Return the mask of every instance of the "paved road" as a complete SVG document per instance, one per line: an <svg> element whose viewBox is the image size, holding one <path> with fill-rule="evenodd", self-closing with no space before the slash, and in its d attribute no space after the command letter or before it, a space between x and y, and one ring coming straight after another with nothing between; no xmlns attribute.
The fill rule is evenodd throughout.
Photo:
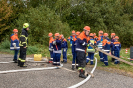
<svg viewBox="0 0 133 88"><path fill-rule="evenodd" d="M12 73L4 74L0 74L0 88L65 88L73 85L83 80L83 79L78 77L78 73L69 72L69 71L62 69L53 69L55 70L50 70L36 71L24 72ZM104 71L96 69L94 72L95 77L90 79L90 80L83 85L78 88L133 88L133 78L124 76L123 75L119 75L115 73L111 73ZM0 71L10 70L19 69L23 69L19 67L18 68L17 64L13 63L8 63L10 64L0 64ZM0 61L11 61L13 57L12 55L2 54L0 54ZM44 67L44 65L33 66L36 64L30 63L27 68L40 67ZM64 64L64 67L70 69L71 69L71 64ZM90 71L92 70L92 68L88 68L85 70ZM48 67L53 65L47 64L45 65Z"/></svg>

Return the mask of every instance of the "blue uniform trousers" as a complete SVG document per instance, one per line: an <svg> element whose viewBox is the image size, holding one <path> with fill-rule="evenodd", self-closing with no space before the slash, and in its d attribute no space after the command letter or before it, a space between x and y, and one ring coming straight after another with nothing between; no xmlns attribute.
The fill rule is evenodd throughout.
<svg viewBox="0 0 133 88"><path fill-rule="evenodd" d="M60 65L60 59L61 53L53 53L53 65Z"/></svg>

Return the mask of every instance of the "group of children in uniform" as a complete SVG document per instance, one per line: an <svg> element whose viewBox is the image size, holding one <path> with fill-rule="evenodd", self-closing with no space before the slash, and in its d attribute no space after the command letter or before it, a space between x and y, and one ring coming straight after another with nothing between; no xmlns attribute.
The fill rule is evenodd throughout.
<svg viewBox="0 0 133 88"><path fill-rule="evenodd" d="M89 35L90 37L90 42L94 43L95 44L99 47L98 48L108 53L110 52L110 47L111 49L111 54L117 57L121 57L119 56L120 54L121 45L120 42L118 42L119 37L114 35L116 34L115 33L111 33L111 39L110 41L108 33L103 33L103 31L99 31L99 37L97 37L95 33L93 34L89 33L91 34ZM95 50L91 47L86 48L88 49L87 52L88 50L92 52L88 52L87 62L88 64L89 59L92 66L93 62L94 54ZM105 63L104 64L103 66L108 66L108 59L107 55L99 51L100 61ZM112 58L112 62L113 60L115 65L116 64L121 63L116 59ZM91 38L92 35L94 36L92 37ZM93 39L93 42L92 41ZM95 43L94 42L95 40Z"/></svg>
<svg viewBox="0 0 133 88"><path fill-rule="evenodd" d="M67 40L63 37L65 36L58 34L60 33L55 33L54 37L56 38L51 37L54 35L51 33L48 34L49 38L49 48L51 59L50 58L49 63L53 63L53 65L59 66L60 65L60 61L61 53L63 53L63 60L62 63L67 63L67 51L68 47L67 44ZM63 52L62 51L63 49Z"/></svg>
<svg viewBox="0 0 133 88"><path fill-rule="evenodd" d="M50 58L49 63L53 62L53 65L60 65L60 61L61 53L63 54L63 61L61 62L66 63L67 61L67 51L68 47L67 44L67 40L71 42L70 43L70 44L72 52L73 57L72 62L72 70L74 70L75 64L77 69L78 69L78 61L76 55L77 57L76 52L76 43L78 36L79 34L80 36L80 32L79 31L75 32L73 29L72 34L72 35L66 40L63 35L58 34L60 33L55 33L55 40L52 36L54 35L51 33L49 33L49 49L51 57L51 60ZM97 38L96 33L90 33L88 37L89 37L89 40L92 45L96 46L100 49L108 53L110 52L110 48L111 50L111 54L117 57L121 57L119 56L120 54L121 45L119 41L118 42L119 37L114 35L116 34L115 33L111 33L111 39L110 41L108 33L103 33L103 31L99 31L98 35L99 35ZM94 57L95 49L94 48L88 45L86 51L88 55L87 54L86 61L86 66L89 61L90 61L90 65L93 65L94 64L93 59L94 61ZM104 64L103 66L108 66L108 59L107 55L101 52L99 52L100 60L100 61L105 63ZM112 58L112 62L113 60L114 64L116 64L121 63L116 59ZM61 50L62 48L63 52Z"/></svg>

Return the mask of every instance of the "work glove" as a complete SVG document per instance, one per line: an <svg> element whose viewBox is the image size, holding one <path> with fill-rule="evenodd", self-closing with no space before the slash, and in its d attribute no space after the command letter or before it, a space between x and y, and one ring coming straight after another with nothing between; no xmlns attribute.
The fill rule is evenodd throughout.
<svg viewBox="0 0 133 88"><path fill-rule="evenodd" d="M72 44L69 45L72 46Z"/></svg>
<svg viewBox="0 0 133 88"><path fill-rule="evenodd" d="M73 38L70 39L73 40Z"/></svg>
<svg viewBox="0 0 133 88"><path fill-rule="evenodd" d="M54 50L50 48L49 51L53 51Z"/></svg>
<svg viewBox="0 0 133 88"><path fill-rule="evenodd" d="M53 41L53 45L56 45L56 41Z"/></svg>
<svg viewBox="0 0 133 88"><path fill-rule="evenodd" d="M17 43L13 43L14 49L17 49L16 44Z"/></svg>
<svg viewBox="0 0 133 88"><path fill-rule="evenodd" d="M53 46L51 46L51 49L53 49Z"/></svg>
<svg viewBox="0 0 133 88"><path fill-rule="evenodd" d="M66 49L64 49L64 52L66 52Z"/></svg>
<svg viewBox="0 0 133 88"><path fill-rule="evenodd" d="M15 47L16 47L16 43L11 44Z"/></svg>
<svg viewBox="0 0 133 88"><path fill-rule="evenodd" d="M94 48L97 48L97 45L94 45Z"/></svg>
<svg viewBox="0 0 133 88"><path fill-rule="evenodd" d="M90 42L89 44L94 46L94 44Z"/></svg>
<svg viewBox="0 0 133 88"><path fill-rule="evenodd" d="M87 47L89 47L89 44L87 44Z"/></svg>

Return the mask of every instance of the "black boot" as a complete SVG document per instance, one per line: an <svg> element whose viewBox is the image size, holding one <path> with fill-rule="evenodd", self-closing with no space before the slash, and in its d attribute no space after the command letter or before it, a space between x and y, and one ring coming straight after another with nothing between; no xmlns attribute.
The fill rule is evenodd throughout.
<svg viewBox="0 0 133 88"><path fill-rule="evenodd" d="M24 62L20 62L20 67L28 67L24 65Z"/></svg>
<svg viewBox="0 0 133 88"><path fill-rule="evenodd" d="M81 69L80 72L79 77L84 78L86 78L85 74L84 76L85 73L86 72Z"/></svg>
<svg viewBox="0 0 133 88"><path fill-rule="evenodd" d="M72 70L74 70L74 65L72 65Z"/></svg>
<svg viewBox="0 0 133 88"><path fill-rule="evenodd" d="M17 60L14 60L14 63L17 63Z"/></svg>
<svg viewBox="0 0 133 88"><path fill-rule="evenodd" d="M63 63L64 63L64 59L63 61L60 62Z"/></svg>
<svg viewBox="0 0 133 88"><path fill-rule="evenodd" d="M76 66L76 69L78 69L78 66Z"/></svg>
<svg viewBox="0 0 133 88"><path fill-rule="evenodd" d="M113 61L116 59L112 58L111 62L115 62Z"/></svg>
<svg viewBox="0 0 133 88"><path fill-rule="evenodd" d="M20 66L20 60L18 60L18 66Z"/></svg>

